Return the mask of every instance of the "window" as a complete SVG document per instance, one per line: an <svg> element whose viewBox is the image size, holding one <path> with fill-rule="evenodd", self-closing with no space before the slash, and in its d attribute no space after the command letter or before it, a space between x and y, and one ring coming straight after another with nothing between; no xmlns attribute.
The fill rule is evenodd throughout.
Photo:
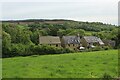
<svg viewBox="0 0 120 80"><path fill-rule="evenodd" d="M58 44L56 44L56 47L58 47Z"/></svg>
<svg viewBox="0 0 120 80"><path fill-rule="evenodd" d="M73 46L75 46L74 43Z"/></svg>
<svg viewBox="0 0 120 80"><path fill-rule="evenodd" d="M67 45L70 46L70 44Z"/></svg>
<svg viewBox="0 0 120 80"><path fill-rule="evenodd" d="M77 42L77 40L74 41Z"/></svg>

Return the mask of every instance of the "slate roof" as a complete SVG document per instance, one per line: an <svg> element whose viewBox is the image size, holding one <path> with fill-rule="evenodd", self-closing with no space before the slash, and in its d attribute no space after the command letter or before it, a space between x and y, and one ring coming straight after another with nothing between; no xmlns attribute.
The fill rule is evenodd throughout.
<svg viewBox="0 0 120 80"><path fill-rule="evenodd" d="M57 36L39 36L39 44L61 44L60 38Z"/></svg>
<svg viewBox="0 0 120 80"><path fill-rule="evenodd" d="M62 39L64 40L64 44L80 44L80 37L74 36L63 36Z"/></svg>
<svg viewBox="0 0 120 80"><path fill-rule="evenodd" d="M102 40L99 38L95 36L84 36L84 39L89 43L93 43L98 42L100 44L104 44Z"/></svg>

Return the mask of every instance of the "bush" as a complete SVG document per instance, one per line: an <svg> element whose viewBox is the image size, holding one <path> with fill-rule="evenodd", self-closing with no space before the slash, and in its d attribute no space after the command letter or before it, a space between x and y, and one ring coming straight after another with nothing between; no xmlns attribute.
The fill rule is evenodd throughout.
<svg viewBox="0 0 120 80"><path fill-rule="evenodd" d="M13 55L11 56L25 56L34 54L32 51L32 49L34 45L33 44L25 45L20 43L18 44L12 44L11 52L9 52Z"/></svg>
<svg viewBox="0 0 120 80"><path fill-rule="evenodd" d="M104 50L108 50L112 48L108 46L103 46L103 47Z"/></svg>
<svg viewBox="0 0 120 80"><path fill-rule="evenodd" d="M55 47L56 46L43 45L37 45L36 47L35 45L33 52L35 52L35 53L40 55L43 54L55 54L68 53L73 52L73 51L67 48L63 49L65 48Z"/></svg>
<svg viewBox="0 0 120 80"><path fill-rule="evenodd" d="M85 48L87 49L80 51L83 52L88 52L95 51L99 51L104 50L104 48L100 46L96 46L93 48Z"/></svg>
<svg viewBox="0 0 120 80"><path fill-rule="evenodd" d="M91 50L94 51L99 51L104 49L100 46L96 46L96 47Z"/></svg>
<svg viewBox="0 0 120 80"><path fill-rule="evenodd" d="M53 46L45 45L36 45L32 43L28 44L24 45L26 44L18 43L20 44L12 44L10 49L8 53L6 55L4 52L4 57L8 57L21 56L37 55L54 54L69 53L75 52L74 51L68 48L57 47Z"/></svg>
<svg viewBox="0 0 120 80"><path fill-rule="evenodd" d="M64 53L72 53L76 51L73 50L68 48L64 48Z"/></svg>
<svg viewBox="0 0 120 80"><path fill-rule="evenodd" d="M1 46L2 44L1 48L2 46L2 57L7 57L11 56L10 52L11 48L11 38L10 34L6 33L8 32L3 31L2 37L2 41Z"/></svg>
<svg viewBox="0 0 120 80"><path fill-rule="evenodd" d="M43 54L52 54L52 52L55 52L53 47L45 45L36 45L33 50L34 53L35 51L35 53L40 55Z"/></svg>

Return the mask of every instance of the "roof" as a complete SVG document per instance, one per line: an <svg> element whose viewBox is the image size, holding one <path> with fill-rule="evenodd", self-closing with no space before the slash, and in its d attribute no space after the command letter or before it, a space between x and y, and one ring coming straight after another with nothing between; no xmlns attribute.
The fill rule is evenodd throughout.
<svg viewBox="0 0 120 80"><path fill-rule="evenodd" d="M98 42L100 44L104 44L102 40L99 38L95 36L84 36L84 39L89 43L93 43Z"/></svg>
<svg viewBox="0 0 120 80"><path fill-rule="evenodd" d="M39 36L39 44L61 44L60 38L57 36Z"/></svg>
<svg viewBox="0 0 120 80"><path fill-rule="evenodd" d="M116 42L113 40L103 40L103 42L107 42L111 43L112 42Z"/></svg>
<svg viewBox="0 0 120 80"><path fill-rule="evenodd" d="M99 44L103 45L104 44L102 40L99 38L98 39Z"/></svg>
<svg viewBox="0 0 120 80"><path fill-rule="evenodd" d="M63 36L62 39L64 40L64 44L80 44L80 37L74 36Z"/></svg>

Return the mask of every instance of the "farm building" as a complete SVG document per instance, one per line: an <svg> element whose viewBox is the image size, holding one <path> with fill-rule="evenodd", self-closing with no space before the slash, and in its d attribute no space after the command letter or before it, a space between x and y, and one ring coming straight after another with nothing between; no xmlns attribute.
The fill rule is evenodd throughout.
<svg viewBox="0 0 120 80"><path fill-rule="evenodd" d="M103 40L103 41L106 47L107 46L115 47L116 43L114 40Z"/></svg>
<svg viewBox="0 0 120 80"><path fill-rule="evenodd" d="M39 36L39 43L40 45L45 44L52 46L61 47L61 42L59 37L57 36Z"/></svg>
<svg viewBox="0 0 120 80"><path fill-rule="evenodd" d="M80 37L78 36L63 36L61 40L62 47L66 48L70 48L76 50L77 50L78 47L79 49L80 43Z"/></svg>
<svg viewBox="0 0 120 80"><path fill-rule="evenodd" d="M97 46L95 45L103 46L104 45L103 41L99 38L95 36L85 36L81 38L82 47L83 46L87 48L89 48L92 47L90 48Z"/></svg>
<svg viewBox="0 0 120 80"><path fill-rule="evenodd" d="M81 49L86 48L92 48L96 46L103 46L104 44L104 42L99 38L95 36L85 36L80 39L81 38L77 35L78 36L63 36L60 40L60 37L56 36L39 36L39 43L40 45L47 44L47 45L59 47L68 48L76 50L83 48ZM114 46L113 42L110 43L109 44L106 40L105 45L111 44L110 45Z"/></svg>

